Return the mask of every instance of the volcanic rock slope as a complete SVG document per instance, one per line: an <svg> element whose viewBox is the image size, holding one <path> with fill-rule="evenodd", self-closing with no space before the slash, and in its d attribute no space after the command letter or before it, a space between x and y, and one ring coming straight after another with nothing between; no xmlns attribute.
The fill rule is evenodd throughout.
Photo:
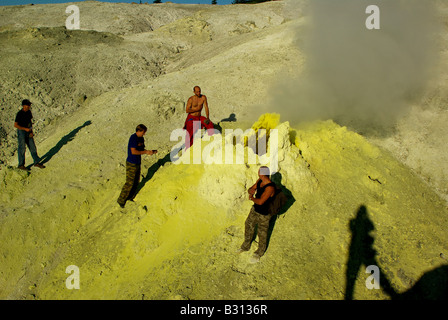
<svg viewBox="0 0 448 320"><path fill-rule="evenodd" d="M2 140L0 240L0 298L7 299L386 299L392 297L445 298L448 213L442 192L425 180L436 179L434 172L416 172L397 155L381 146L406 148L405 141L396 137L373 144L366 138L330 120L292 127L288 121L273 114L258 115L257 106L264 104L279 76L299 76L306 61L296 42L296 34L307 21L300 6L289 7L284 2L222 6L165 4L159 5L115 4L86 1L77 3L81 16L81 30L65 30L66 4L0 7L2 73ZM275 177L290 199L284 212L272 221L268 250L257 264L248 263L250 256L257 246L257 239L248 253L236 254L244 235L244 222L251 205L246 191L256 180L260 163L240 163L236 152L234 164L203 164L185 164L185 156L172 163L170 154L174 147L182 144L177 136L170 138L173 131L182 128L185 118L185 103L197 84L208 97L212 120L223 129L209 140L195 140L206 156L212 148L218 153L221 139L230 141L225 129L278 129L278 172ZM33 102L38 150L47 168L43 170L32 168L30 173L16 170L15 139L11 121L24 95ZM115 203L125 179L126 142L139 122L147 125L146 146L159 151L156 156L143 156L142 181L137 198L122 209ZM381 270L380 289L368 289L366 267L373 264ZM79 272L79 289L71 289L73 265ZM435 134L430 132L435 144L441 144ZM416 150L412 157L424 159ZM441 163L437 170L447 170ZM443 157L444 149L435 152Z"/></svg>

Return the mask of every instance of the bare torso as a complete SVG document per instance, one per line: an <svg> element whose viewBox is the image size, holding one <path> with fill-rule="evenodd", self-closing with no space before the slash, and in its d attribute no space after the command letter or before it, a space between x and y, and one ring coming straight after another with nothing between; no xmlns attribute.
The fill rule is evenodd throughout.
<svg viewBox="0 0 448 320"><path fill-rule="evenodd" d="M205 95L199 95L201 96L194 95L193 96L189 98L186 109L186 112L192 115L193 116L201 116L201 113L204 106L208 107L207 106L207 99ZM208 114L207 117L208 119Z"/></svg>

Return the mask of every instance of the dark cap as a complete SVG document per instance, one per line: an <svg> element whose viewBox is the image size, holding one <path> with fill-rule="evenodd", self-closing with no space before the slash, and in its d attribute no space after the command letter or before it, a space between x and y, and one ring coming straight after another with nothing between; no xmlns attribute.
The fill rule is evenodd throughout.
<svg viewBox="0 0 448 320"><path fill-rule="evenodd" d="M27 106L31 106L31 102L27 99L26 99L22 101L22 106L27 105Z"/></svg>

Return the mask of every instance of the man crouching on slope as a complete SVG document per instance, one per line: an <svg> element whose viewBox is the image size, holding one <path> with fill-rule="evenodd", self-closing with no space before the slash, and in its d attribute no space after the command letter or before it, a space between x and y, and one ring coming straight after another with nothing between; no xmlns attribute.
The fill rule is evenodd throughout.
<svg viewBox="0 0 448 320"><path fill-rule="evenodd" d="M186 129L187 133L185 140L185 149L188 149L193 143L194 135L198 129L206 128L207 129L213 129L214 127L213 123L209 120L209 110L208 106L207 97L201 94L201 89L198 85L193 88L194 95L190 97L187 103L186 108L187 118L185 122L184 129ZM200 115L201 114L203 107L205 110L206 117ZM196 121L197 125L194 125Z"/></svg>
<svg viewBox="0 0 448 320"><path fill-rule="evenodd" d="M126 181L123 187L120 195L117 201L120 206L124 208L126 201L131 200L135 197L135 193L137 190L138 185L140 181L141 163L141 155L145 154L152 155L157 153L157 150L145 150L144 138L143 137L147 130L147 126L141 124L136 127L136 132L130 138L128 144L128 156L126 162Z"/></svg>

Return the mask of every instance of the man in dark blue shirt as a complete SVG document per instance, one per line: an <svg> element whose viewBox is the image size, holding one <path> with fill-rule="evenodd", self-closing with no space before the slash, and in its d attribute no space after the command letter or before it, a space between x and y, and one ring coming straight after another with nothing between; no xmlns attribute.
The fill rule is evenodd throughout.
<svg viewBox="0 0 448 320"><path fill-rule="evenodd" d="M31 111L31 102L26 99L22 101L22 108L17 114L15 119L14 126L17 130L18 144L18 168L24 170L30 170L25 167L25 157L26 145L29 149L34 161L34 166L41 168L45 168L45 166L39 163L40 159L37 153L37 149L33 138L32 123L33 117Z"/></svg>
<svg viewBox="0 0 448 320"><path fill-rule="evenodd" d="M157 150L145 150L144 136L147 130L146 125L141 124L136 127L136 132L130 137L127 150L128 154L126 162L126 181L123 187L120 195L117 201L120 206L124 208L126 201L131 200L135 197L135 193L137 189L138 185L140 181L141 161L141 155L145 154L152 155L157 153Z"/></svg>

